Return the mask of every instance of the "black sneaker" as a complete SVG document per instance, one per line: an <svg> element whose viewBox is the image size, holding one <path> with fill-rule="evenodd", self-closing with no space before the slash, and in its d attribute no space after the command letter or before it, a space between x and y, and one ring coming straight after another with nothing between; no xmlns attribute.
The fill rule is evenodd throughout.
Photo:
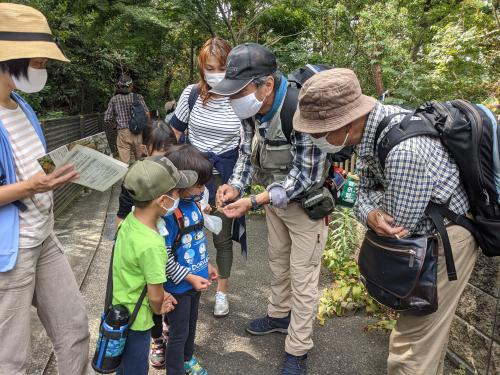
<svg viewBox="0 0 500 375"><path fill-rule="evenodd" d="M274 318L267 316L260 318L254 320L250 322L246 328L247 332L254 335L265 335L273 332L277 332L287 334L288 328L290 321L290 315L284 318Z"/></svg>
<svg viewBox="0 0 500 375"><path fill-rule="evenodd" d="M306 363L307 359L307 354L302 356L294 356L290 354L286 353L286 357L283 365L281 371L281 375L307 375L307 367Z"/></svg>

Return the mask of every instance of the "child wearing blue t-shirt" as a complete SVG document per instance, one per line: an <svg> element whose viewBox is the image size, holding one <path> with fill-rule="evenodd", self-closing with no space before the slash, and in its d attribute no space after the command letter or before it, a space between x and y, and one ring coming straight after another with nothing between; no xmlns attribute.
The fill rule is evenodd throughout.
<svg viewBox="0 0 500 375"><path fill-rule="evenodd" d="M211 177L213 166L197 149L190 145L183 145L174 148L168 154L168 158L179 168L189 165L198 175L197 183L192 187L179 190L180 201L174 214L164 218L168 234L165 238L169 256L174 258L184 271L184 275L178 273L164 284L165 290L172 294L177 301L176 309L167 315L169 326L169 334L166 353L166 367L168 375L208 375L207 371L200 366L193 354L199 304L201 292L207 290L212 280L217 279L217 271L209 262L202 210L199 203L205 189L205 185Z"/></svg>

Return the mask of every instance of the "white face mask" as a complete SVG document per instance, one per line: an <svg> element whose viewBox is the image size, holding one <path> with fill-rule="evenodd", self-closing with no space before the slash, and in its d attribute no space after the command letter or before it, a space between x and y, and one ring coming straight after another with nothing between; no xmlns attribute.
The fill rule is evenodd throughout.
<svg viewBox="0 0 500 375"><path fill-rule="evenodd" d="M26 93L35 93L41 91L45 86L48 76L46 69L37 69L30 67L28 67L27 77L21 75L17 78L11 75L11 77L17 89Z"/></svg>
<svg viewBox="0 0 500 375"><path fill-rule="evenodd" d="M255 93L253 93L237 99L230 99L231 107L232 105L233 110L239 119L242 120L250 118L257 114L263 105L263 101L260 101L256 98Z"/></svg>
<svg viewBox="0 0 500 375"><path fill-rule="evenodd" d="M319 148L324 152L328 153L332 153L332 154L340 152L346 145L347 140L349 135L349 131L348 131L342 145L333 145L329 143L326 139L329 133L325 134L325 136L318 138L317 138L310 136L311 141Z"/></svg>
<svg viewBox="0 0 500 375"><path fill-rule="evenodd" d="M160 206L160 207L164 209L167 212L162 216L168 216L173 214L178 207L180 200L179 198L175 199L167 195L166 196L174 202L172 206L173 207L166 208L168 207Z"/></svg>
<svg viewBox="0 0 500 375"><path fill-rule="evenodd" d="M225 76L225 73L210 73L206 71L205 70L204 76L205 74L205 80L210 87L213 88L223 80Z"/></svg>

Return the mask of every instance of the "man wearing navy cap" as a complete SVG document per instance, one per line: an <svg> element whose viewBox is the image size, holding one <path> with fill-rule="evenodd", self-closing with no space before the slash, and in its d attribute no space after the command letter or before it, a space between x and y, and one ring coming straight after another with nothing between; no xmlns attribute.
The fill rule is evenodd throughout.
<svg viewBox="0 0 500 375"><path fill-rule="evenodd" d="M289 88L286 78L279 72L275 55L265 47L254 43L245 43L234 48L229 55L225 78L210 92L229 97L234 111L242 121L244 131L239 158L229 182L219 188L217 195L218 204L228 217L239 217L250 211L265 205L268 232L269 260L272 274L271 293L266 315L250 322L246 329L250 334L263 335L273 332L287 333L285 344L286 356L281 375L306 374L306 360L308 351L313 347L312 330L318 296L318 285L322 252L326 241L328 227L323 219L311 220L302 207L300 201L307 193L323 185L326 154L313 145L308 135L293 131L288 135L281 123L283 118L292 118L295 109L283 105ZM241 198L245 188L252 182L267 188L263 193L245 198Z"/></svg>

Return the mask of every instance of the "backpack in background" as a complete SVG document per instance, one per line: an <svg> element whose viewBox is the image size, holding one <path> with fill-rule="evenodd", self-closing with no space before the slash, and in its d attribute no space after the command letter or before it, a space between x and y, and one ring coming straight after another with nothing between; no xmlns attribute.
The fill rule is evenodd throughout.
<svg viewBox="0 0 500 375"><path fill-rule="evenodd" d="M289 84L280 115L282 126L282 130L289 143L290 141L290 136L293 130L293 117L298 104L298 97L300 90L306 81L315 74L322 71L332 69L333 67L327 64L306 64L289 74L287 78ZM351 146L347 146L338 153L327 155L329 163L342 162L351 158L354 148Z"/></svg>
<svg viewBox="0 0 500 375"><path fill-rule="evenodd" d="M328 70L333 68L333 66L326 64L307 64L297 69L289 74L287 78L288 82L294 86L299 89L303 86L305 82L315 74L322 71Z"/></svg>
<svg viewBox="0 0 500 375"><path fill-rule="evenodd" d="M131 118L129 122L129 130L134 134L141 134L148 122L148 118L147 118L145 109L139 100L139 95L133 92L133 101L131 109Z"/></svg>
<svg viewBox="0 0 500 375"><path fill-rule="evenodd" d="M305 82L315 74L322 71L332 69L332 66L325 64L321 64L315 65L311 64L307 64L302 67L297 69L288 75L287 79L289 84L280 114L281 123L283 132L289 143L290 141L290 136L293 129L293 117L298 104L298 96L301 88Z"/></svg>
<svg viewBox="0 0 500 375"><path fill-rule="evenodd" d="M460 172L460 178L469 199L472 219L454 213L445 205L438 205L430 202L427 212L433 221L446 219L469 230L474 236L486 257L500 256L500 180L496 175L500 169L499 139L500 133L495 117L486 107L463 100L455 100L450 102L441 103L435 102L425 104L412 113L406 114L403 120L388 131L381 140L377 142L383 129L388 126L393 115L387 117L380 123L376 133L375 146L382 169L384 169L386 158L392 148L401 142L412 137L424 135L439 138L457 164ZM450 246L444 224L435 224L442 238L445 249Z"/></svg>

